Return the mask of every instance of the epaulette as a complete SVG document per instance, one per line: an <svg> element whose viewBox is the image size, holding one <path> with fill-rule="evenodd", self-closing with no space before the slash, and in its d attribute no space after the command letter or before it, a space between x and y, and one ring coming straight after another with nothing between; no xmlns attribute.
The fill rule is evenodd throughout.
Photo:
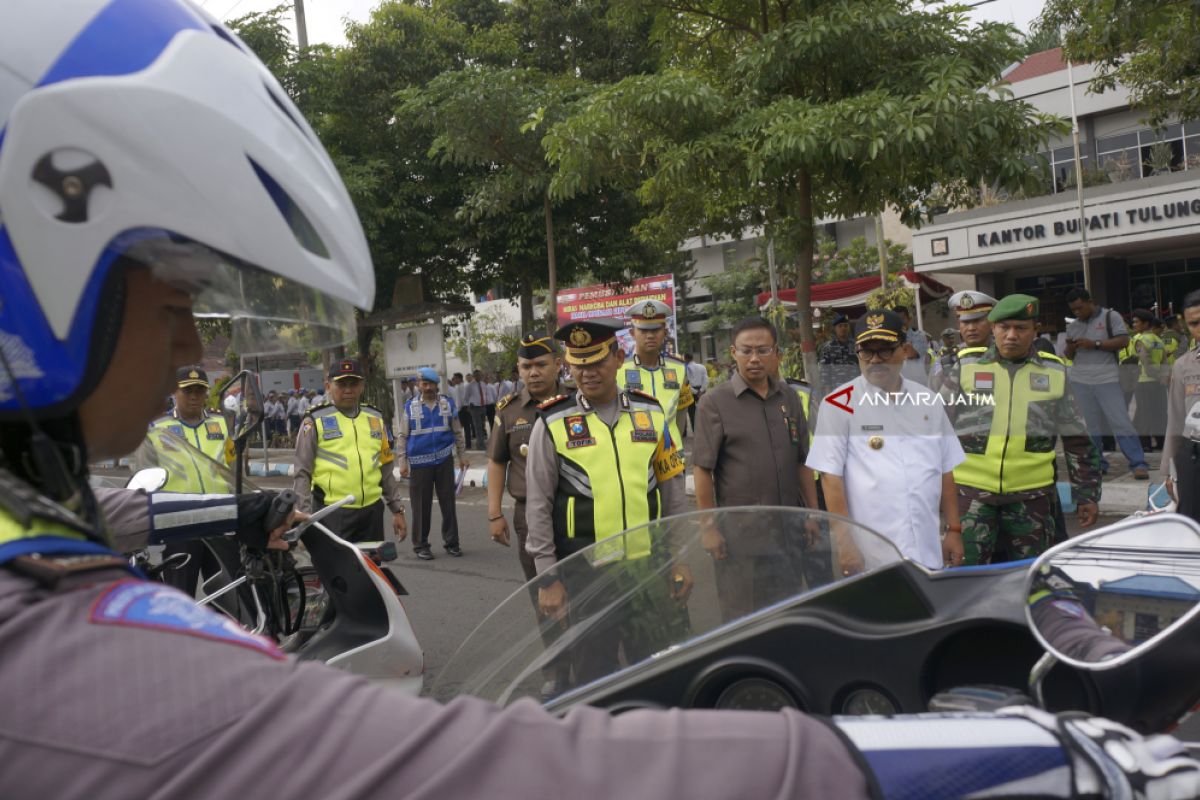
<svg viewBox="0 0 1200 800"><path fill-rule="evenodd" d="M661 402L653 395L637 389L626 389L626 393L643 401L650 402L661 407Z"/></svg>
<svg viewBox="0 0 1200 800"><path fill-rule="evenodd" d="M511 402L513 398L517 396L517 392L513 392L506 395L496 402L496 411L498 412L502 410Z"/></svg>
<svg viewBox="0 0 1200 800"><path fill-rule="evenodd" d="M173 420L177 419L172 414L168 413L160 416L154 419L150 424L151 428L152 427L168 420Z"/></svg>
<svg viewBox="0 0 1200 800"><path fill-rule="evenodd" d="M371 404L367 403L360 403L360 408L366 409L373 412L377 414L381 417L383 417L384 413L381 409Z"/></svg>
<svg viewBox="0 0 1200 800"><path fill-rule="evenodd" d="M331 402L325 402L309 408L307 415L310 416L315 416L320 412L321 414L328 413L329 409L336 410L336 406Z"/></svg>
<svg viewBox="0 0 1200 800"><path fill-rule="evenodd" d="M666 360L672 360L677 362L686 366L686 362L681 358L673 354L666 353L668 354L663 354L663 358Z"/></svg>
<svg viewBox="0 0 1200 800"><path fill-rule="evenodd" d="M1061 357L1056 354L1047 353L1042 351L1036 351L1036 354L1040 359L1054 363L1061 366L1066 367L1067 365L1066 361Z"/></svg>
<svg viewBox="0 0 1200 800"><path fill-rule="evenodd" d="M546 410L568 399L573 399L573 395L567 394L561 394L550 398L538 404L538 410Z"/></svg>
<svg viewBox="0 0 1200 800"><path fill-rule="evenodd" d="M811 385L802 379L787 377L784 381L790 386L799 386L807 389L811 389Z"/></svg>

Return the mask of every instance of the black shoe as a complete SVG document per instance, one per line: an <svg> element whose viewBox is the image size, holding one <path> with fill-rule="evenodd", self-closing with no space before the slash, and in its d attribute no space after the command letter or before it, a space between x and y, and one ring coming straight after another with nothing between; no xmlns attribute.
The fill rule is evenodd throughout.
<svg viewBox="0 0 1200 800"><path fill-rule="evenodd" d="M463 554L461 549L457 546L449 546L445 548L447 553L451 556L456 557L461 557Z"/></svg>
<svg viewBox="0 0 1200 800"><path fill-rule="evenodd" d="M415 550L416 557L422 560L433 560L434 556L430 550Z"/></svg>

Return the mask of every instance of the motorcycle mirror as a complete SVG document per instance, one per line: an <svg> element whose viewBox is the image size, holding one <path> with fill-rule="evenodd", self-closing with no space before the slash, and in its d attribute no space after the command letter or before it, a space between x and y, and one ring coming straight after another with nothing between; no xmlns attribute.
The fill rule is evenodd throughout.
<svg viewBox="0 0 1200 800"><path fill-rule="evenodd" d="M135 473L126 484L125 489L142 490L148 493L152 493L158 491L166 484L168 477L167 469L160 467L148 467Z"/></svg>
<svg viewBox="0 0 1200 800"><path fill-rule="evenodd" d="M254 430L258 428L263 418L263 398L257 374L244 370L232 378L223 388L220 395L221 409L226 410L233 409L234 420L231 426L233 440L237 443L244 442Z"/></svg>
<svg viewBox="0 0 1200 800"><path fill-rule="evenodd" d="M1200 612L1200 526L1190 518L1168 512L1129 520L1072 539L1047 551L1032 565L1026 583L1026 617L1035 638L1055 659L1081 669L1097 671L1118 667L1161 645Z"/></svg>

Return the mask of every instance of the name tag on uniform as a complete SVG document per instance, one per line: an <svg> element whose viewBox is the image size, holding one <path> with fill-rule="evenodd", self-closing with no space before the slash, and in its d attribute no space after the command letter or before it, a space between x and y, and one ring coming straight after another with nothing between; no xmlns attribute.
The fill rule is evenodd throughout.
<svg viewBox="0 0 1200 800"><path fill-rule="evenodd" d="M680 389L680 384L678 378L678 374L676 370L664 369L664 388L671 389Z"/></svg>
<svg viewBox="0 0 1200 800"><path fill-rule="evenodd" d="M594 446L596 441L590 434L587 422L585 416L571 416L567 418L566 423L568 438L566 446L570 449L587 446Z"/></svg>
<svg viewBox="0 0 1200 800"><path fill-rule="evenodd" d="M333 416L325 416L319 418L322 432L322 439L326 440L340 438L343 436L337 418Z"/></svg>
<svg viewBox="0 0 1200 800"><path fill-rule="evenodd" d="M991 393L994 389L994 374L990 372L981 372L975 374L974 385L975 392L984 392Z"/></svg>
<svg viewBox="0 0 1200 800"><path fill-rule="evenodd" d="M632 442L644 442L653 443L658 441L658 434L653 428L652 421L649 414L644 411L636 411L631 414L632 421L634 428L631 435Z"/></svg>
<svg viewBox="0 0 1200 800"><path fill-rule="evenodd" d="M383 428L381 420L373 416L368 418L371 438L378 439L383 439Z"/></svg>
<svg viewBox="0 0 1200 800"><path fill-rule="evenodd" d="M220 440L224 439L224 435L220 423L215 421L209 421L205 423L206 437L209 440Z"/></svg>
<svg viewBox="0 0 1200 800"><path fill-rule="evenodd" d="M800 444L800 439L798 426L796 420L789 416L784 417L788 429L791 442L791 444L796 445Z"/></svg>
<svg viewBox="0 0 1200 800"><path fill-rule="evenodd" d="M1031 391L1040 392L1050 392L1050 379L1049 375L1038 373L1030 373L1030 387Z"/></svg>
<svg viewBox="0 0 1200 800"><path fill-rule="evenodd" d="M625 379L627 388L641 390L642 386L642 383L640 371L636 369L627 369L625 372Z"/></svg>
<svg viewBox="0 0 1200 800"><path fill-rule="evenodd" d="M521 431L531 429L532 425L529 421L522 417L515 420L515 422L507 429L511 432Z"/></svg>

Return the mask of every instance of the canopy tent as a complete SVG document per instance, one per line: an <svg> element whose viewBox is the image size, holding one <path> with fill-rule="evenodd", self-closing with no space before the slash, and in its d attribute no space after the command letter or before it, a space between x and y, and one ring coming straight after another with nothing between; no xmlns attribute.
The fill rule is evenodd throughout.
<svg viewBox="0 0 1200 800"><path fill-rule="evenodd" d="M814 308L844 309L865 306L867 296L880 287L880 278L875 275L824 284L814 284L811 288L811 303ZM919 289L920 302L916 303L917 323L919 328L923 327L922 305L949 296L954 290L928 276L911 270L898 273L906 288ZM785 307L795 307L796 289L782 289L777 292L780 303ZM762 292L756 297L760 309L765 309L771 301L771 292Z"/></svg>

